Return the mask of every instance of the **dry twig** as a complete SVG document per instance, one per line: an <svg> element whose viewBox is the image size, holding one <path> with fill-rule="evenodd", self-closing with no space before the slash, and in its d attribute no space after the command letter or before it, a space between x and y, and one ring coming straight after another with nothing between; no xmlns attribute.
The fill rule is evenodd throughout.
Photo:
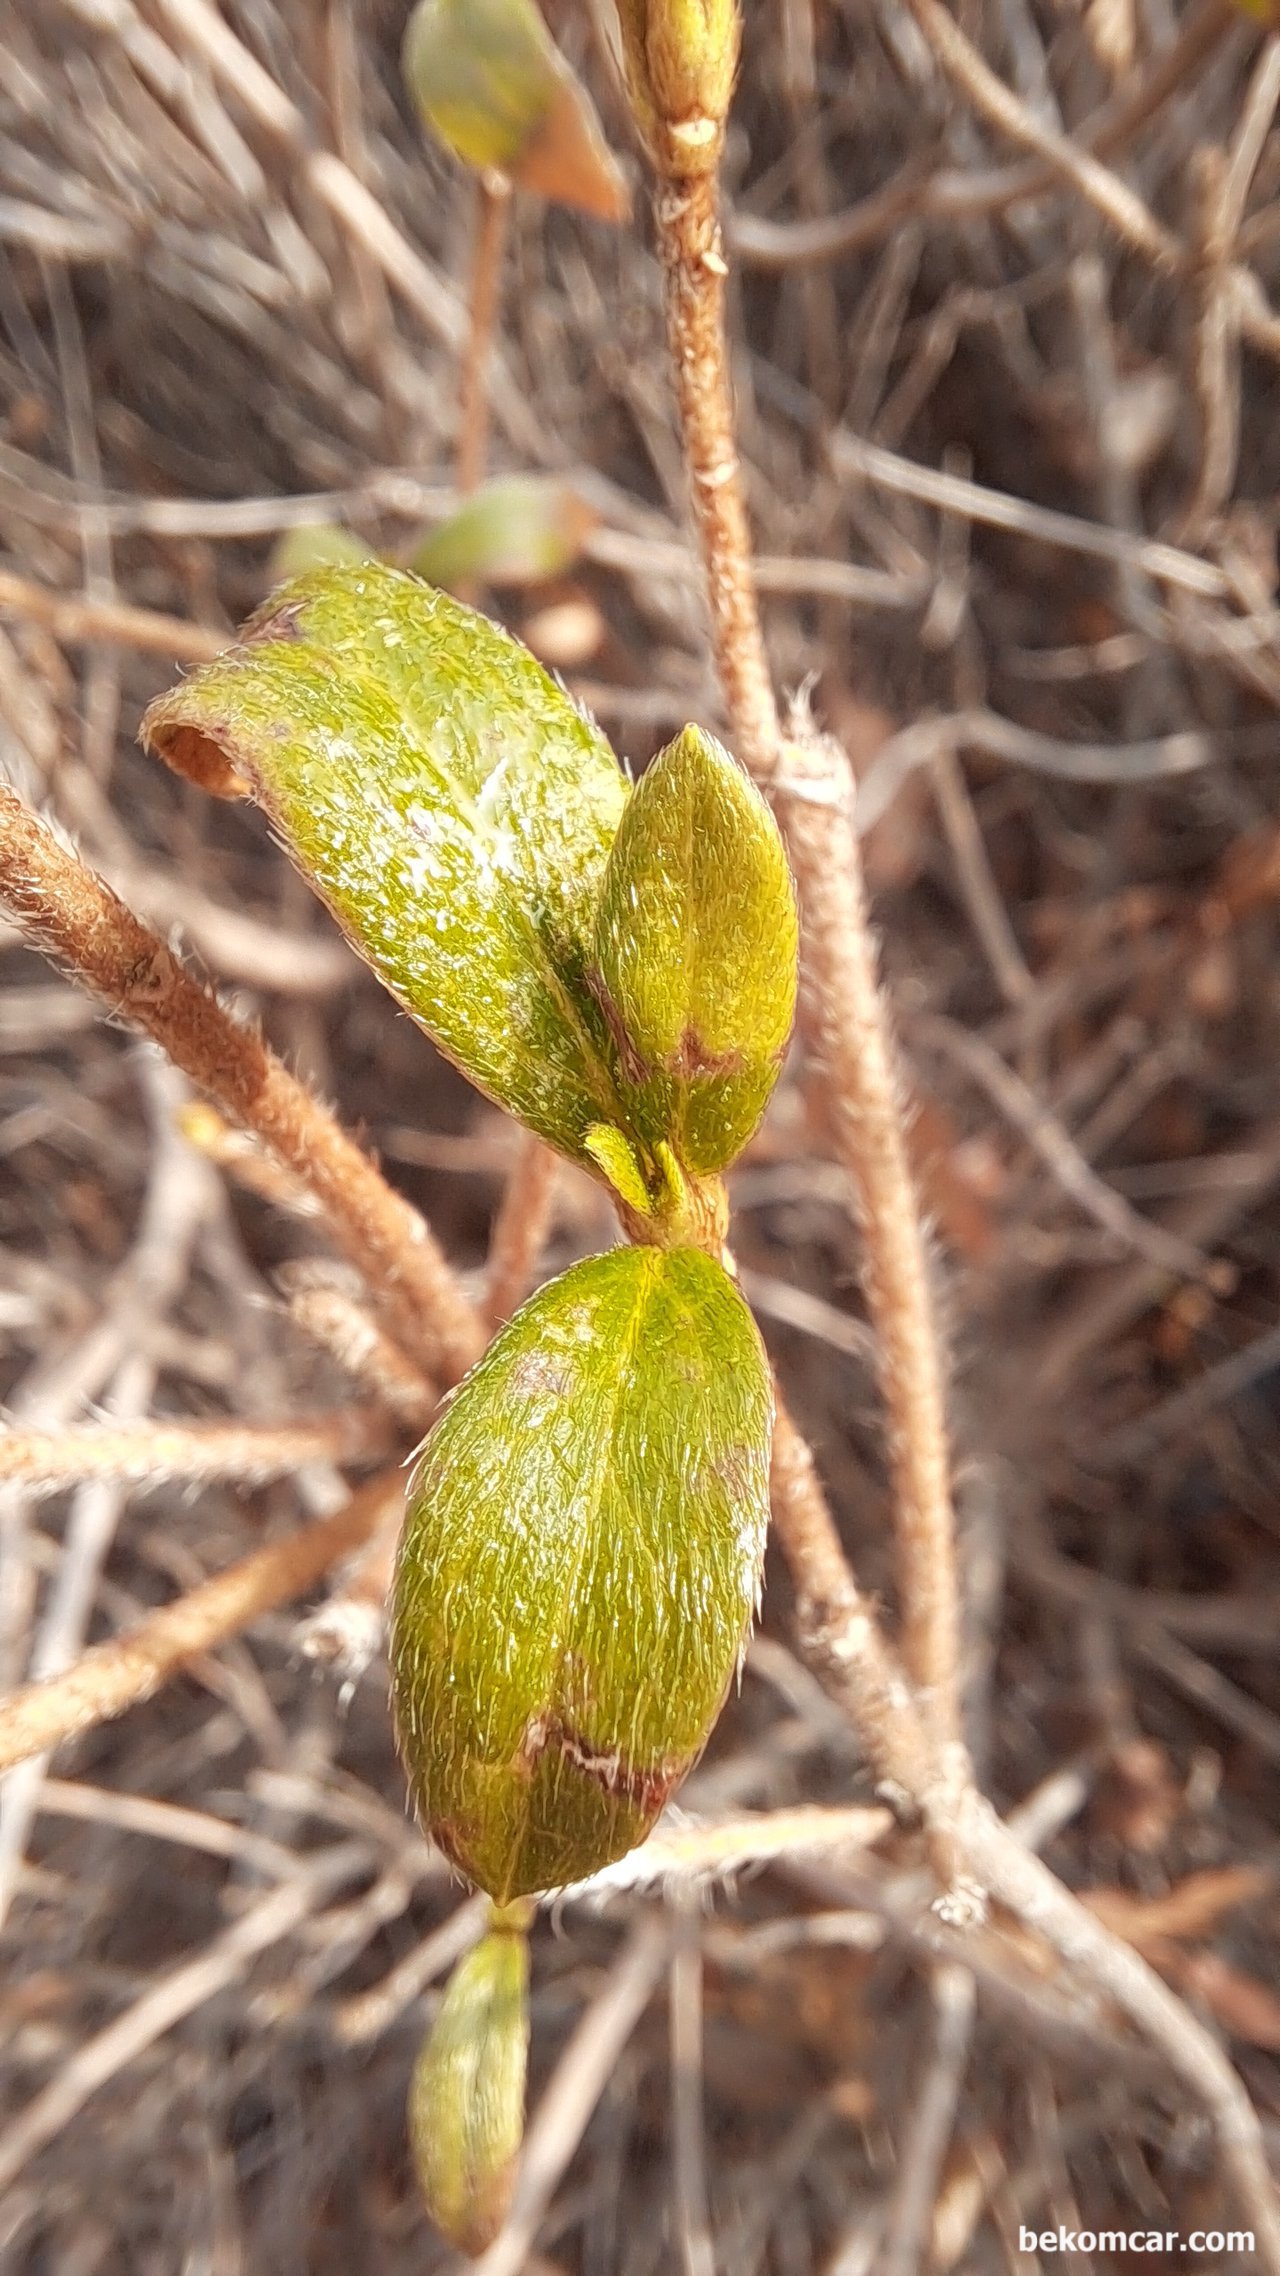
<svg viewBox="0 0 1280 2276"><path fill-rule="evenodd" d="M340 1511L252 1554L172 1604L149 1616L134 1632L91 1648L66 1673L16 1691L0 1703L0 1772L48 1750L147 1699L188 1662L238 1634L256 1618L299 1595L376 1530L390 1501L401 1494L401 1474L394 1472L357 1491Z"/></svg>
<svg viewBox="0 0 1280 2276"><path fill-rule="evenodd" d="M352 1407L280 1424L229 1422L206 1423L150 1422L93 1425L58 1431L0 1430L0 1485L17 1484L30 1493L49 1496L90 1478L151 1487L175 1480L192 1484L228 1479L248 1486L290 1474L310 1461L345 1463L373 1459L389 1451L386 1413Z"/></svg>
<svg viewBox="0 0 1280 2276"><path fill-rule="evenodd" d="M0 905L8 908L33 944L48 952L118 1015L147 1035L240 1126L252 1132L319 1201L336 1243L364 1277L407 1351L453 1382L480 1353L480 1326L428 1228L310 1093L292 1077L253 1031L239 1027L158 938L7 789L0 784Z"/></svg>

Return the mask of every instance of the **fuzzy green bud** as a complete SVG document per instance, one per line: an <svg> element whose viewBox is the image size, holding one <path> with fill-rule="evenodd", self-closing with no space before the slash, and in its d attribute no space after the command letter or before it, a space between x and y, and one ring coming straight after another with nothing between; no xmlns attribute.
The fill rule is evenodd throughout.
<svg viewBox="0 0 1280 2276"><path fill-rule="evenodd" d="M522 1905L495 1910L489 1931L453 1971L440 2008L415 2065L409 2094L408 2115L411 2154L426 2208L443 2235L464 2252L475 2257L493 2240L506 2216L523 2132L529 2026L527 1928L531 1909Z"/></svg>
<svg viewBox="0 0 1280 2276"><path fill-rule="evenodd" d="M797 989L798 923L794 891L780 835L768 805L733 758L713 737L690 725L654 759L628 802L607 861L596 922L595 961L589 977L611 1029L628 1126L650 1148L667 1141L682 1169L695 1178L726 1168L753 1134L777 1079L794 1015Z"/></svg>
<svg viewBox="0 0 1280 2276"><path fill-rule="evenodd" d="M626 1247L578 1263L519 1310L450 1402L426 1442L410 1487L393 1591L390 1652L397 1737L423 1827L461 1870L498 1902L588 1877L641 1841L703 1747L738 1664L758 1592L767 1524L771 1392L762 1346L748 1307L720 1264L697 1250Z"/></svg>
<svg viewBox="0 0 1280 2276"><path fill-rule="evenodd" d="M516 184L609 220L624 219L629 203L625 183L606 145L591 101L553 44L535 0L418 0L405 34L401 59L406 85L422 119L445 145L472 168L495 168Z"/></svg>
<svg viewBox="0 0 1280 2276"><path fill-rule="evenodd" d="M599 518L571 486L548 476L516 475L488 481L461 505L456 512L419 540L410 563L417 574L447 588L471 582L522 586L559 575L574 563L584 538Z"/></svg>
<svg viewBox="0 0 1280 2276"><path fill-rule="evenodd" d="M657 169L667 177L684 178L713 172L718 163L738 60L741 24L738 0L617 0L627 85L636 122Z"/></svg>
<svg viewBox="0 0 1280 2276"><path fill-rule="evenodd" d="M272 552L270 564L270 583L277 584L318 569L340 566L356 566L378 558L374 549L352 532L337 524L301 524L282 533Z"/></svg>

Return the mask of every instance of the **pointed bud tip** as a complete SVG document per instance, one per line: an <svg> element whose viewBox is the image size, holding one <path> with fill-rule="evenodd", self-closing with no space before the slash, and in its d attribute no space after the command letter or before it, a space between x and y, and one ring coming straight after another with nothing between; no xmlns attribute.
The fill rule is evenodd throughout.
<svg viewBox="0 0 1280 2276"><path fill-rule="evenodd" d="M637 125L659 172L677 179L707 174L717 167L738 62L741 26L739 0L617 0L627 84Z"/></svg>
<svg viewBox="0 0 1280 2276"><path fill-rule="evenodd" d="M411 2155L426 2209L443 2235L470 2257L480 2255L500 2230L508 2207L523 2134L528 2040L528 1910L514 1907L494 1911L490 1930L454 1970L439 2011L418 2058L410 2086L408 2116Z"/></svg>
<svg viewBox="0 0 1280 2276"><path fill-rule="evenodd" d="M621 221L630 209L626 182L606 144L591 100L555 46L534 0L419 0L409 19L402 47L402 66L406 87L424 123L454 155L476 170L497 169L515 184L607 220Z"/></svg>

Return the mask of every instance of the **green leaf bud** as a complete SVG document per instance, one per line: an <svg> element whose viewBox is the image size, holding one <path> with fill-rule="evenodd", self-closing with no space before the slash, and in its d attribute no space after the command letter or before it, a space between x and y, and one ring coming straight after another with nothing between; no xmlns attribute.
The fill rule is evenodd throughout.
<svg viewBox="0 0 1280 2276"><path fill-rule="evenodd" d="M768 805L720 743L690 725L654 759L630 799L608 858L597 916L592 982L610 1027L628 1124L649 1147L666 1138L683 1170L695 1176L725 1168L756 1128L776 1080L796 1009L798 934L795 896L780 836Z"/></svg>
<svg viewBox="0 0 1280 2276"><path fill-rule="evenodd" d="M550 1143L595 1169L584 1143L588 1128L621 1120L603 1020L585 981L600 881L628 788L607 741L524 648L490 621L397 569L373 562L315 572L279 590L246 628L239 645L150 706L143 738L175 768L221 796L252 794L350 938L392 992L474 1083Z"/></svg>
<svg viewBox="0 0 1280 2276"><path fill-rule="evenodd" d="M392 1597L391 1656L394 1713L401 1752L423 1826L458 1867L499 1902L589 1876L639 1842L702 1749L737 1666L759 1588L767 1519L771 1393L764 1353L748 1307L721 1266L699 1250L626 1247L584 1261L541 1290L510 1322L452 1399L426 1442L411 1484Z"/></svg>
<svg viewBox="0 0 1280 2276"><path fill-rule="evenodd" d="M414 2069L407 2108L411 2154L426 2207L442 2234L469 2256L481 2253L501 2227L508 2208L523 2131L529 2029L527 1929L530 1909L522 1905L495 1910L490 1930L456 1966Z"/></svg>
<svg viewBox="0 0 1280 2276"><path fill-rule="evenodd" d="M352 532L338 525L324 524L307 524L286 530L281 534L271 554L270 577L273 585L314 570L339 565L358 565L378 558L375 549Z"/></svg>
<svg viewBox="0 0 1280 2276"><path fill-rule="evenodd" d="M418 541L410 563L416 574L447 588L470 582L524 585L561 574L576 561L584 538L599 518L572 487L559 480L536 476L511 476L488 481L452 515Z"/></svg>
<svg viewBox="0 0 1280 2276"><path fill-rule="evenodd" d="M401 54L406 88L425 123L453 153L475 169L496 168L516 184L608 220L624 220L630 207L626 184L604 140L591 100L553 44L535 0L419 0L409 19Z"/></svg>
<svg viewBox="0 0 1280 2276"><path fill-rule="evenodd" d="M627 85L638 128L660 173L678 179L713 172L718 163L738 59L741 27L738 0L617 0Z"/></svg>

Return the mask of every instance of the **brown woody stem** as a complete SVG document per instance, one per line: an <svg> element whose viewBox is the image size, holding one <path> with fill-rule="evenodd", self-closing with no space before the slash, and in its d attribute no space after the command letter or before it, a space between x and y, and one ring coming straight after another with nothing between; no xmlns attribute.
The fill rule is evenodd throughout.
<svg viewBox="0 0 1280 2276"><path fill-rule="evenodd" d="M495 1328L503 1324L528 1294L551 1223L558 1169L558 1156L532 1134L522 1132L491 1232L488 1254L484 1308L487 1319Z"/></svg>
<svg viewBox="0 0 1280 2276"><path fill-rule="evenodd" d="M963 1780L958 1677L958 1595L942 1368L932 1310L919 1209L908 1159L885 1006L878 987L857 844L849 815L851 776L842 755L823 744L801 750L783 742L756 605L749 531L740 481L725 327L725 285L716 178L712 174L659 184L656 211L666 282L668 328L682 433L690 470L716 661L739 755L776 804L800 893L805 986L802 1004L815 1054L830 1074L835 1130L853 1182L864 1239L864 1281L879 1340L893 1467L902 1586L904 1658Z"/></svg>
<svg viewBox="0 0 1280 2276"><path fill-rule="evenodd" d="M239 1026L159 938L8 789L0 785L0 899L31 943L48 953L120 1017L149 1038L240 1127L253 1133L318 1202L335 1242L365 1278L401 1346L426 1369L454 1383L479 1354L484 1340L480 1322L428 1228L318 1101L288 1072L255 1031Z"/></svg>
<svg viewBox="0 0 1280 2276"><path fill-rule="evenodd" d="M402 1494L401 1473L396 1469L356 1492L342 1510L254 1553L142 1622L132 1633L95 1646L62 1674L17 1690L0 1704L0 1773L44 1752L149 1698L186 1663L218 1646L257 1618L303 1593L325 1572L374 1533L388 1505Z"/></svg>
<svg viewBox="0 0 1280 2276"><path fill-rule="evenodd" d="M657 189L655 208L665 283L668 337L681 426L702 553L713 650L740 758L757 778L770 776L780 740L779 718L761 632L751 560L751 544L741 485L725 326L726 265L723 256L716 176L710 173L690 179L662 181Z"/></svg>
<svg viewBox="0 0 1280 2276"><path fill-rule="evenodd" d="M148 1486L167 1481L260 1483L289 1474L310 1461L345 1463L392 1452L386 1412L354 1407L278 1425L239 1422L102 1424L61 1431L14 1430L0 1433L0 1484L19 1484L28 1492L48 1495L93 1478Z"/></svg>
<svg viewBox="0 0 1280 2276"><path fill-rule="evenodd" d="M485 477L490 419L488 371L496 324L511 194L510 185L502 175L487 170L478 177L476 234L472 257L470 304L470 326L459 382L460 408L455 462L456 486L464 496L476 489Z"/></svg>
<svg viewBox="0 0 1280 2276"><path fill-rule="evenodd" d="M879 1366L888 1414L901 1587L903 1659L941 1738L959 1749L959 1606L943 1373L918 1199L907 1153L901 1099L867 914L858 845L851 817L852 780L845 756L828 741L811 738L784 746L772 788L797 880L802 912L802 1017L811 1051L827 1078L832 1133L852 1177L864 1248L863 1280L877 1333Z"/></svg>

